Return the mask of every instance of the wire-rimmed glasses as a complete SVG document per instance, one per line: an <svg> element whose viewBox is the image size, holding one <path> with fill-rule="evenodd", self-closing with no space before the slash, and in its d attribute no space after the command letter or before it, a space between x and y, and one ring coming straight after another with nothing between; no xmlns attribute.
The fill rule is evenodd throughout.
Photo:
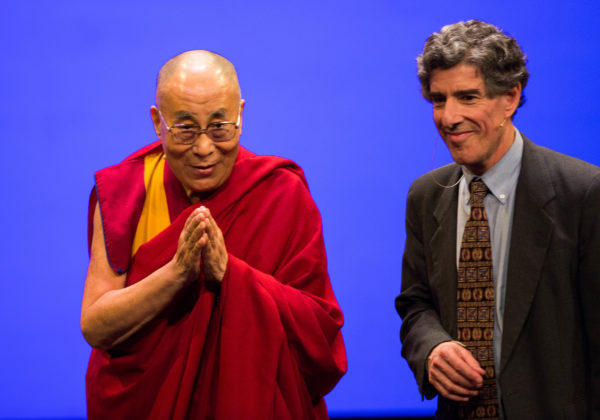
<svg viewBox="0 0 600 420"><path fill-rule="evenodd" d="M200 125L192 124L173 124L170 128L167 124L159 109L158 114L167 131L172 134L177 143L187 145L193 144L201 134L206 134L213 142L223 142L231 140L235 135L240 123L240 113L238 112L237 122L229 121L220 121L209 123L206 128L203 129Z"/></svg>

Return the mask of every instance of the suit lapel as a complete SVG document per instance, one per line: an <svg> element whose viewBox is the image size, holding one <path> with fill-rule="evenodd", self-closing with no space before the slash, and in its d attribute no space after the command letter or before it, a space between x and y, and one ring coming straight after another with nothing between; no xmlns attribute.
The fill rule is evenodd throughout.
<svg viewBox="0 0 600 420"><path fill-rule="evenodd" d="M553 222L550 216L544 210L545 205L556 195L551 182L550 171L540 154L535 150L536 146L524 137L524 143L522 163L516 191L507 276L501 358L501 373L509 359L530 310L537 286L540 279L553 229Z"/></svg>
<svg viewBox="0 0 600 420"><path fill-rule="evenodd" d="M438 290L440 318L445 328L452 337L456 338L456 294L457 286L456 257L456 231L458 186L452 188L444 189L441 194L433 213L436 226L430 242L430 247L432 255L432 289ZM457 166L450 178L449 184L456 182L461 174L460 166Z"/></svg>

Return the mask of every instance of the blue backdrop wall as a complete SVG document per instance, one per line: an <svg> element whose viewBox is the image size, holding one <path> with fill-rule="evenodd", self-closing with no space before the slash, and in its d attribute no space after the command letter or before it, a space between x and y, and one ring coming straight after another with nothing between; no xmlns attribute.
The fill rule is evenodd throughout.
<svg viewBox="0 0 600 420"><path fill-rule="evenodd" d="M399 321L392 303L400 288L400 263L403 250L405 198L411 181L430 168L436 133L432 123L430 105L420 97L414 62L427 36L449 22L474 18L495 22L516 37L529 57L531 75L526 104L514 122L525 134L538 143L600 165L600 125L594 93L600 91L598 50L600 9L598 1L453 1L404 2L391 0L303 1L88 1L60 0L52 2L5 2L2 9L0 75L3 96L0 107L4 161L0 169L1 280L0 285L0 417L81 417L85 416L84 375L90 349L79 331L79 310L87 264L86 233L87 201L94 171L117 162L130 153L155 139L149 115L157 70L168 58L188 49L207 48L227 56L237 67L246 103L242 143L253 152L291 157L305 169L314 198L322 213L332 284L346 317L344 332L348 355L349 372L327 399L331 414L341 415L409 415L433 413L433 403L421 402L414 379L400 356ZM439 141L435 167L450 161L443 144Z"/></svg>

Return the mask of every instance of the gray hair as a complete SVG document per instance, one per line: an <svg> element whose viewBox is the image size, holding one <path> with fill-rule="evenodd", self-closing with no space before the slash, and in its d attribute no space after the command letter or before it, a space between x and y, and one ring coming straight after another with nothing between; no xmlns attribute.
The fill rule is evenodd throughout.
<svg viewBox="0 0 600 420"><path fill-rule="evenodd" d="M424 98L430 101L430 78L434 69L448 69L462 63L472 65L478 68L484 81L488 96L493 97L503 94L520 83L522 92L518 107L522 106L525 101L523 92L528 80L529 73L526 67L527 58L514 38L505 33L497 27L488 23L474 20L444 26L439 33L433 33L426 41L423 52L417 59L418 74L421 84L421 91Z"/></svg>

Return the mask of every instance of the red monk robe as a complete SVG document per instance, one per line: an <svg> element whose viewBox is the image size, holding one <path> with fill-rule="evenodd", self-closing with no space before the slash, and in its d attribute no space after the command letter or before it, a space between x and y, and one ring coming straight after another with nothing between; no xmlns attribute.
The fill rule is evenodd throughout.
<svg viewBox="0 0 600 420"><path fill-rule="evenodd" d="M344 321L329 282L319 213L311 198L301 169L289 160L255 155L241 147L230 178L207 198L191 206L183 188L168 167L164 164L164 188L171 224L151 240L143 244L131 259L132 246L146 197L144 178L144 158L161 150L159 141L139 151L120 164L96 173L96 188L90 200L90 230L94 207L99 201L109 262L119 272L128 271L126 286L137 282L168 262L175 254L179 235L189 214L201 205L209 208L224 236L229 256L227 270L219 290L202 278L185 289L157 319L126 342L108 351L92 350L86 377L89 419L309 419L328 418L323 396L332 389L346 371L346 356L340 329Z"/></svg>

